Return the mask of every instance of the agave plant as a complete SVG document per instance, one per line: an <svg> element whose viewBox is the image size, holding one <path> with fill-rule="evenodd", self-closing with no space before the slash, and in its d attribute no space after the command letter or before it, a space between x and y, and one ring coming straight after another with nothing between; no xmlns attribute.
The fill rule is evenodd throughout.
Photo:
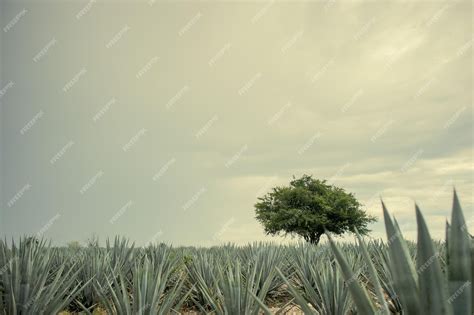
<svg viewBox="0 0 474 315"><path fill-rule="evenodd" d="M277 267L277 271L287 287L289 291L305 314L347 314L351 307L351 299L342 277L331 257L328 254L327 248L323 246L316 246L304 244L291 249L294 259L294 278L292 273L285 273ZM264 312L267 314L273 314L262 300L255 296L255 298Z"/></svg>
<svg viewBox="0 0 474 315"><path fill-rule="evenodd" d="M247 247L246 255L243 257L242 261L247 262L255 266L256 272L260 276L258 286L259 288L264 287L268 278L272 279L268 288L268 295L277 296L280 294L279 290L284 283L280 277L275 277L275 268L282 270L285 274L290 272L290 268L287 257L285 246L276 246L272 244L256 243Z"/></svg>
<svg viewBox="0 0 474 315"><path fill-rule="evenodd" d="M218 280L216 276L219 272L219 266L224 266L224 261L206 251L207 252L200 252L195 254L193 261L189 264L188 269L189 289L194 285L192 284L197 284L196 289L192 291L191 297L193 304L201 309L201 310L206 311L210 310L211 306L207 301L215 301L218 296Z"/></svg>
<svg viewBox="0 0 474 315"><path fill-rule="evenodd" d="M298 273L301 280L303 291L303 296L312 306L316 310L317 314L326 315L334 314L335 315L343 315L348 313L352 306L352 303L349 292L344 282L344 279L334 263L329 262L329 263L320 264L316 269L314 266L308 266L310 277L308 278L302 274Z"/></svg>
<svg viewBox="0 0 474 315"><path fill-rule="evenodd" d="M21 239L18 248L14 241L10 250L5 242L0 241L0 263L1 267L0 284L0 313L5 314L55 314L66 308L71 301L83 288L87 283L81 283L76 280L80 269L74 268L67 268L68 264L66 260L57 266L53 259L57 250L46 245L44 241L32 242L27 239Z"/></svg>
<svg viewBox="0 0 474 315"><path fill-rule="evenodd" d="M443 274L441 266L442 262L429 233L426 223L418 206L415 206L418 229L416 264L409 252L407 244L403 237L397 222L391 218L384 204L382 204L388 241L389 265L395 293L400 298L403 314L472 314L472 293L471 289L472 277L472 241L468 233L459 201L455 191L454 197L451 221L451 226L447 232L447 274ZM371 281L375 289L379 302L382 302L382 308L378 309L368 295L366 289L357 282L352 282L349 287L358 311L364 314L374 314L380 311L388 315L388 310L383 302L384 298L381 284L375 272L374 264L368 255L365 255L365 260L371 271ZM340 249L339 249L330 238L330 244L347 282L353 277L353 273ZM360 247L363 253L367 249L359 236Z"/></svg>
<svg viewBox="0 0 474 315"><path fill-rule="evenodd" d="M77 297L75 301L81 309L87 313L90 313L93 308L99 303L99 297L94 287L93 281L97 281L103 283L115 272L115 266L111 269L110 257L104 249L96 247L89 247L81 250L80 255L76 255L76 259L79 264L83 266L78 275L79 279L93 279Z"/></svg>
<svg viewBox="0 0 474 315"><path fill-rule="evenodd" d="M380 283L383 293L385 293L385 300L390 312L393 313L398 314L402 312L402 307L400 301L393 284L394 283L391 272L389 267L390 257L389 259L388 249L387 245L380 242L373 242L368 244L368 248L371 255L373 264L376 271L376 275Z"/></svg>
<svg viewBox="0 0 474 315"><path fill-rule="evenodd" d="M210 286L202 281L197 282L197 288L204 294L206 301L206 305L210 305L213 312L219 315L236 314L244 314L249 315L258 314L260 309L260 301L264 301L276 274L273 270L266 278L262 277L262 272L258 270L257 264L248 264L243 270L240 261L237 261L233 264L228 264L227 268L218 267L218 272L215 279L214 285ZM206 312L205 308L201 306L201 311Z"/></svg>
<svg viewBox="0 0 474 315"><path fill-rule="evenodd" d="M170 282L172 278L172 268L165 268L168 262L174 263L172 259L167 259L157 262L145 256L142 263L136 263L132 271L132 280L130 281L122 270L115 276L108 280L105 286L96 281L96 287L100 297L101 304L109 314L137 315L160 314L167 314L178 311L189 293L183 295L182 290L184 279L180 278L174 285L170 287Z"/></svg>
<svg viewBox="0 0 474 315"><path fill-rule="evenodd" d="M134 244L129 244L128 239L116 237L112 246L109 239L106 240L106 250L110 259L111 265L117 267L115 268L124 269L131 268L135 258L134 253Z"/></svg>
<svg viewBox="0 0 474 315"><path fill-rule="evenodd" d="M75 251L71 256L71 266L68 268L73 268L72 264L82 266L78 275L79 280L84 282L92 279L95 281L89 281L88 283L73 302L78 305L80 309L88 314L96 307L99 301L99 295L93 282L106 283L107 279L120 272L127 274L130 272L133 262L135 258L134 253L134 246L129 244L127 240L122 238L114 238L113 246L109 240L106 241L106 248L102 248L98 246L89 246ZM106 288L103 288L102 295L108 294Z"/></svg>

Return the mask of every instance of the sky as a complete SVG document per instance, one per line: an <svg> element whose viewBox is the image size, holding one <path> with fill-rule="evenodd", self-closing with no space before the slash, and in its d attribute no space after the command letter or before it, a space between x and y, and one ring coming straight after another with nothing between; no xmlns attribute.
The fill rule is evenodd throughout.
<svg viewBox="0 0 474 315"><path fill-rule="evenodd" d="M457 189L469 228L473 232L473 64L472 1L233 1L0 1L0 184L0 236L8 238L30 235L48 238L56 244L87 240L94 234L102 240L119 234L141 245L160 241L175 245L211 246L229 242L241 244L257 241L291 242L297 239L265 236L255 217L254 203L274 186L288 184L292 177L309 174L352 192L379 221L371 226L373 238L385 237L380 196L399 223L406 238L416 239L415 201L421 207L434 238L443 239L445 223L450 214L453 186Z"/></svg>

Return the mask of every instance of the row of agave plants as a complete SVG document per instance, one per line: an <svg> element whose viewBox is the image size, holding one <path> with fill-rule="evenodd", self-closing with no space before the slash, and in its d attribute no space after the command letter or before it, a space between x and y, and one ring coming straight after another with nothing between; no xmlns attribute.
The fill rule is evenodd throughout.
<svg viewBox="0 0 474 315"><path fill-rule="evenodd" d="M26 239L9 244L0 241L0 314L56 314L64 310L92 314L99 309L110 314L167 314L191 311L216 314L262 314L283 313L296 306L306 314L472 314L473 241L468 232L460 205L455 194L451 219L446 231L446 242L433 242L420 210L416 208L418 231L417 243L405 242L397 223L383 206L388 242L372 241L367 243L358 235L358 244L336 243L329 237L329 244L317 246L301 244L292 246L260 243L244 246L229 245L207 248L180 247L174 248L161 244L137 249L126 240L117 238L112 242L107 242L106 247L66 248L53 247L42 241L36 242Z"/></svg>

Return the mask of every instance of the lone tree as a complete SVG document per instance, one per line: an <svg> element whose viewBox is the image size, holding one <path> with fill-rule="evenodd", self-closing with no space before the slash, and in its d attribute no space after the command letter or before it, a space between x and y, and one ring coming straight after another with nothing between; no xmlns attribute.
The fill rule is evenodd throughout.
<svg viewBox="0 0 474 315"><path fill-rule="evenodd" d="M257 220L263 224L266 234L273 235L286 234L302 236L308 242L315 244L319 243L321 235L326 231L339 235L348 232L353 232L357 229L360 234L366 234L370 231L366 224L377 220L361 209L361 205L356 199L352 193L348 193L343 189L327 184L325 180L317 180L308 175L304 175L298 179L293 179L288 187L274 187L271 192L259 198L259 202L255 204Z"/></svg>

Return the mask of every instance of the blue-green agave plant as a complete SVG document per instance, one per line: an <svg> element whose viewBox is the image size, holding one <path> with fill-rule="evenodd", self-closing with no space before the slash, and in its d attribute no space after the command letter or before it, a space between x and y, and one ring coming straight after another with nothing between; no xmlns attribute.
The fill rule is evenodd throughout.
<svg viewBox="0 0 474 315"><path fill-rule="evenodd" d="M376 268L372 257L362 237L357 233L359 249L363 256L366 267L366 277L361 278L359 271L355 272L347 253L339 248L328 234L330 246L342 273L358 314L391 314L386 300L396 300L403 314L414 315L422 314L439 315L472 315L472 304L473 298L472 283L474 271L474 245L473 240L469 233L456 192L454 192L451 225L447 224L446 239L446 250L439 251L432 239L423 216L419 208L415 204L418 236L416 247L416 256L410 253L409 246L403 237L397 221L391 217L384 203L382 205L387 236L388 261L389 277L391 283L381 283L380 272ZM321 313L310 307L308 299L288 281L284 275L280 273L287 283L290 291L305 314L316 314ZM261 304L266 314L270 314L268 308ZM446 257L441 256L444 252Z"/></svg>
<svg viewBox="0 0 474 315"><path fill-rule="evenodd" d="M391 217L384 203L382 203L388 242L389 259L389 266L393 281L393 286L401 304L404 314L447 314L472 315L472 261L473 241L469 235L461 207L456 192L454 192L451 225L447 230L446 244L447 248L447 272L443 273L441 266L443 261L432 240L426 223L419 207L415 205L418 238L417 242L416 263L410 255L407 244L402 235L397 221ZM388 313L383 292L372 261L363 240L358 236L361 250L365 256L365 260L369 268L370 280L376 294L379 307L375 305L364 286L357 281L352 281L349 285L353 299L358 311L363 314ZM353 277L353 272L349 267L343 254L329 236L331 247L347 281Z"/></svg>

